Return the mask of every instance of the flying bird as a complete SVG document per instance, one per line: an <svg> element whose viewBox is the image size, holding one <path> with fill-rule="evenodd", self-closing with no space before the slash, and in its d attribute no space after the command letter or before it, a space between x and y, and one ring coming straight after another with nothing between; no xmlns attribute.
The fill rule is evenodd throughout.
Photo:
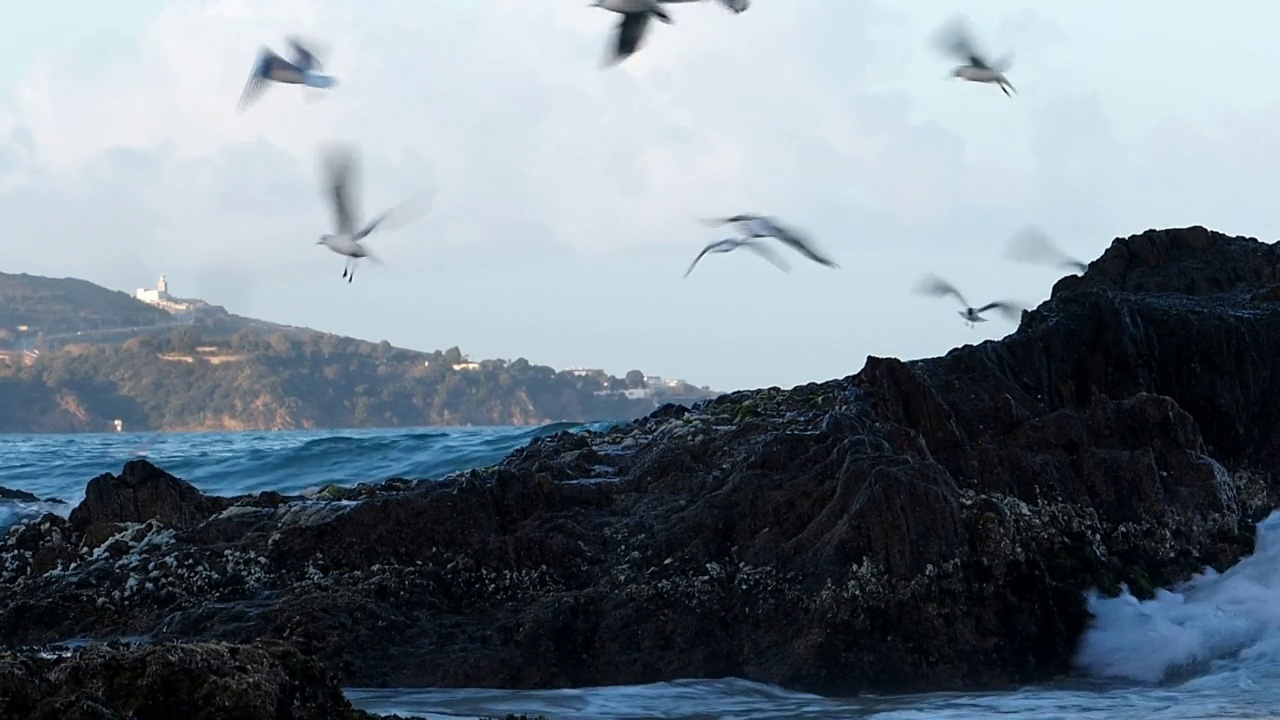
<svg viewBox="0 0 1280 720"><path fill-rule="evenodd" d="M753 239L745 238L728 238L713 242L704 247L690 265L684 275L686 279L701 259L709 253L727 253L742 247L746 247L772 263L784 272L789 271L789 266L783 259L763 244Z"/></svg>
<svg viewBox="0 0 1280 720"><path fill-rule="evenodd" d="M996 84L1006 96L1012 97L1012 93L1016 91L1005 75L1011 64L1011 57L1007 56L995 61L989 61L977 50L966 25L958 18L945 25L938 38L939 44L943 52L955 56L966 63L953 69L951 76L974 82Z"/></svg>
<svg viewBox="0 0 1280 720"><path fill-rule="evenodd" d="M639 49L651 16L669 25L674 22L662 7L659 0L596 0L591 7L598 7L623 15L617 27L616 36L607 64L619 63L632 55ZM674 0L680 2L686 0Z"/></svg>
<svg viewBox="0 0 1280 720"><path fill-rule="evenodd" d="M333 76L319 73L323 66L314 53L306 47L296 38L290 38L288 42L293 55L292 60L288 60L267 47L262 47L240 98L239 109L242 111L262 94L268 82L303 85L314 88L325 89L335 86L337 82Z"/></svg>
<svg viewBox="0 0 1280 720"><path fill-rule="evenodd" d="M981 314L991 310L996 310L1011 320L1017 320L1022 308L1015 304L1007 301L1000 301L992 302L978 308L972 307L959 291L948 282L934 275L926 275L918 289L921 293L937 297L954 296L965 308L957 313L965 319L966 323L972 328L975 323L987 321Z"/></svg>
<svg viewBox="0 0 1280 720"><path fill-rule="evenodd" d="M353 281L355 264L359 259L366 258L376 263L382 263L362 241L378 227L385 224L393 215L399 216L406 203L384 212L359 229L358 209L353 190L356 178L356 159L354 151L344 146L333 146L325 152L323 158L325 169L326 189L335 217L336 233L322 235L317 243L347 258L342 276L349 282Z"/></svg>
<svg viewBox="0 0 1280 720"><path fill-rule="evenodd" d="M1045 264L1084 273L1088 268L1087 264L1068 255L1060 249L1039 229L1032 227L1026 227L1014 235L1010 240L1007 255L1010 259L1022 262Z"/></svg>
<svg viewBox="0 0 1280 720"><path fill-rule="evenodd" d="M815 262L834 269L839 267L836 263L818 252L809 238L795 229L786 227L772 217L752 214L740 214L727 217L706 219L701 221L711 226L733 225L743 239L773 238L791 247Z"/></svg>

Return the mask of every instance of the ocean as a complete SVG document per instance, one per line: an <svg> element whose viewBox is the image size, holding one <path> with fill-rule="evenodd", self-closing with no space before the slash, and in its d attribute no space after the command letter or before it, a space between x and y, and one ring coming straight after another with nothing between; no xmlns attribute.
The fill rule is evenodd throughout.
<svg viewBox="0 0 1280 720"><path fill-rule="evenodd" d="M584 720L659 718L674 720L793 720L827 718L923 719L928 718L1280 718L1280 516L1278 512L1260 524L1256 551L1230 568L1210 569L1141 603L1133 597L1089 598L1096 620L1081 642L1077 676L1069 681L1000 692L825 698L738 679L684 680L638 686L530 691L475 689L347 689L353 704L371 711L426 718L470 718L514 712ZM392 477L434 477L492 463L538 436L583 426L563 424L531 428L440 428L389 430L0 436L0 486L63 500L68 504L0 503L0 527L45 509L65 514L82 498L86 481L102 472L116 472L131 458L142 456L209 493L230 495L269 490L297 494L329 485L383 480Z"/></svg>

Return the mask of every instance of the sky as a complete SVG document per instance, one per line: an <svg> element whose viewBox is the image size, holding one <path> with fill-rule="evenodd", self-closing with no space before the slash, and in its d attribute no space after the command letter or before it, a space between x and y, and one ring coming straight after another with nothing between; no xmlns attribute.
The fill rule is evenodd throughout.
<svg viewBox="0 0 1280 720"><path fill-rule="evenodd" d="M17 6L9 25L25 29L0 48L0 209L8 251L0 270L85 279L130 293L166 274L172 294L216 303L235 313L428 351L456 346L475 358L524 358L559 368L636 369L722 390L823 381L859 371L868 355L922 358L1011 333L1016 325L996 315L971 329L956 315L957 303L912 292L925 272L952 280L974 305L1003 298L1035 307L1062 272L1005 259L1006 240L1022 226L1038 226L1069 254L1091 261L1116 238L1155 228L1196 225L1271 241L1280 229L1274 208L1280 161L1280 87L1273 82L1280 3L1246 0L1224 3L1137 0L1019 1L756 0L738 16L713 1L670 6L673 25L652 24L641 52L616 67L603 64L616 16L583 0L279 0L60 0ZM315 244L333 223L321 189L320 148L333 141L350 142L361 150L361 212L366 218L422 191L433 193L429 212L367 239L383 265L361 264L350 285L340 278L344 259ZM706 257L687 279L681 276L702 245L729 235L695 219L743 212L767 213L806 231L841 267L833 271L781 248L792 269L785 274L747 251ZM328 91L273 85L243 113L235 106L257 51L294 33L320 40L337 86ZM1015 96L948 76L955 63L934 48L937 30L959 14L991 56L1011 55Z"/></svg>

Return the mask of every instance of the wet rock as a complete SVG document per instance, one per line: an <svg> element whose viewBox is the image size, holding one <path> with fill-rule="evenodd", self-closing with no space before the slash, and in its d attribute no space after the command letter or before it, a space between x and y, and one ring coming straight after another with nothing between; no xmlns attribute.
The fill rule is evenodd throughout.
<svg viewBox="0 0 1280 720"><path fill-rule="evenodd" d="M0 500L5 500L27 502L39 502L41 498L31 493L20 490L14 490L0 486Z"/></svg>
<svg viewBox="0 0 1280 720"><path fill-rule="evenodd" d="M1258 301L1279 281L1280 251L1264 243L1188 227L1117 239L1084 275L1064 280L1011 336L916 362L871 357L858 375L823 383L731 393L688 409L665 407L631 424L537 439L497 465L432 482L393 481L322 490L311 497L208 498L149 464L130 464L120 478L98 477L69 522L50 515L13 529L0 540L0 643L45 643L82 635L290 642L353 685L557 687L734 675L818 692L948 689L1041 680L1067 672L1088 615L1082 593L1127 584L1139 594L1184 579L1207 564L1222 569L1252 550L1254 524L1277 503L1276 467L1280 467L1280 304Z"/></svg>
<svg viewBox="0 0 1280 720"><path fill-rule="evenodd" d="M119 476L107 473L88 481L85 499L70 514L72 528L82 531L93 525L102 524L141 522L154 519L170 527L185 529L201 522L224 509L228 503L224 498L204 495L190 483L173 476L144 459L135 459L127 462Z"/></svg>
<svg viewBox="0 0 1280 720"><path fill-rule="evenodd" d="M107 720L181 718L192 720L235 718L246 720L373 720L380 717L353 709L332 676L317 662L278 642L247 646L212 643L188 644L170 643L151 646L99 645L58 653L34 651L0 653L0 718L23 718L27 720Z"/></svg>

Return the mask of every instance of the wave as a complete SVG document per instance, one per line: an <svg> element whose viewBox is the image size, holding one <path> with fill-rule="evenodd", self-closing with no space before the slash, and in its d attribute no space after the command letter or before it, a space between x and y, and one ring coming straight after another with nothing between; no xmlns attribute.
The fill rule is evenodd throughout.
<svg viewBox="0 0 1280 720"><path fill-rule="evenodd" d="M12 435L2 437L7 451L0 459L0 486L29 491L43 498L65 500L71 508L82 499L86 481L104 472L118 472L129 459L143 457L210 494L235 495L271 490L295 495L330 484L349 485L398 477L417 479L443 477L452 473L493 464L537 438L558 433L607 428L611 423L559 423L529 427L420 428L388 430L298 431L226 433L130 433L62 435ZM38 509L5 502L0 508L0 528Z"/></svg>

